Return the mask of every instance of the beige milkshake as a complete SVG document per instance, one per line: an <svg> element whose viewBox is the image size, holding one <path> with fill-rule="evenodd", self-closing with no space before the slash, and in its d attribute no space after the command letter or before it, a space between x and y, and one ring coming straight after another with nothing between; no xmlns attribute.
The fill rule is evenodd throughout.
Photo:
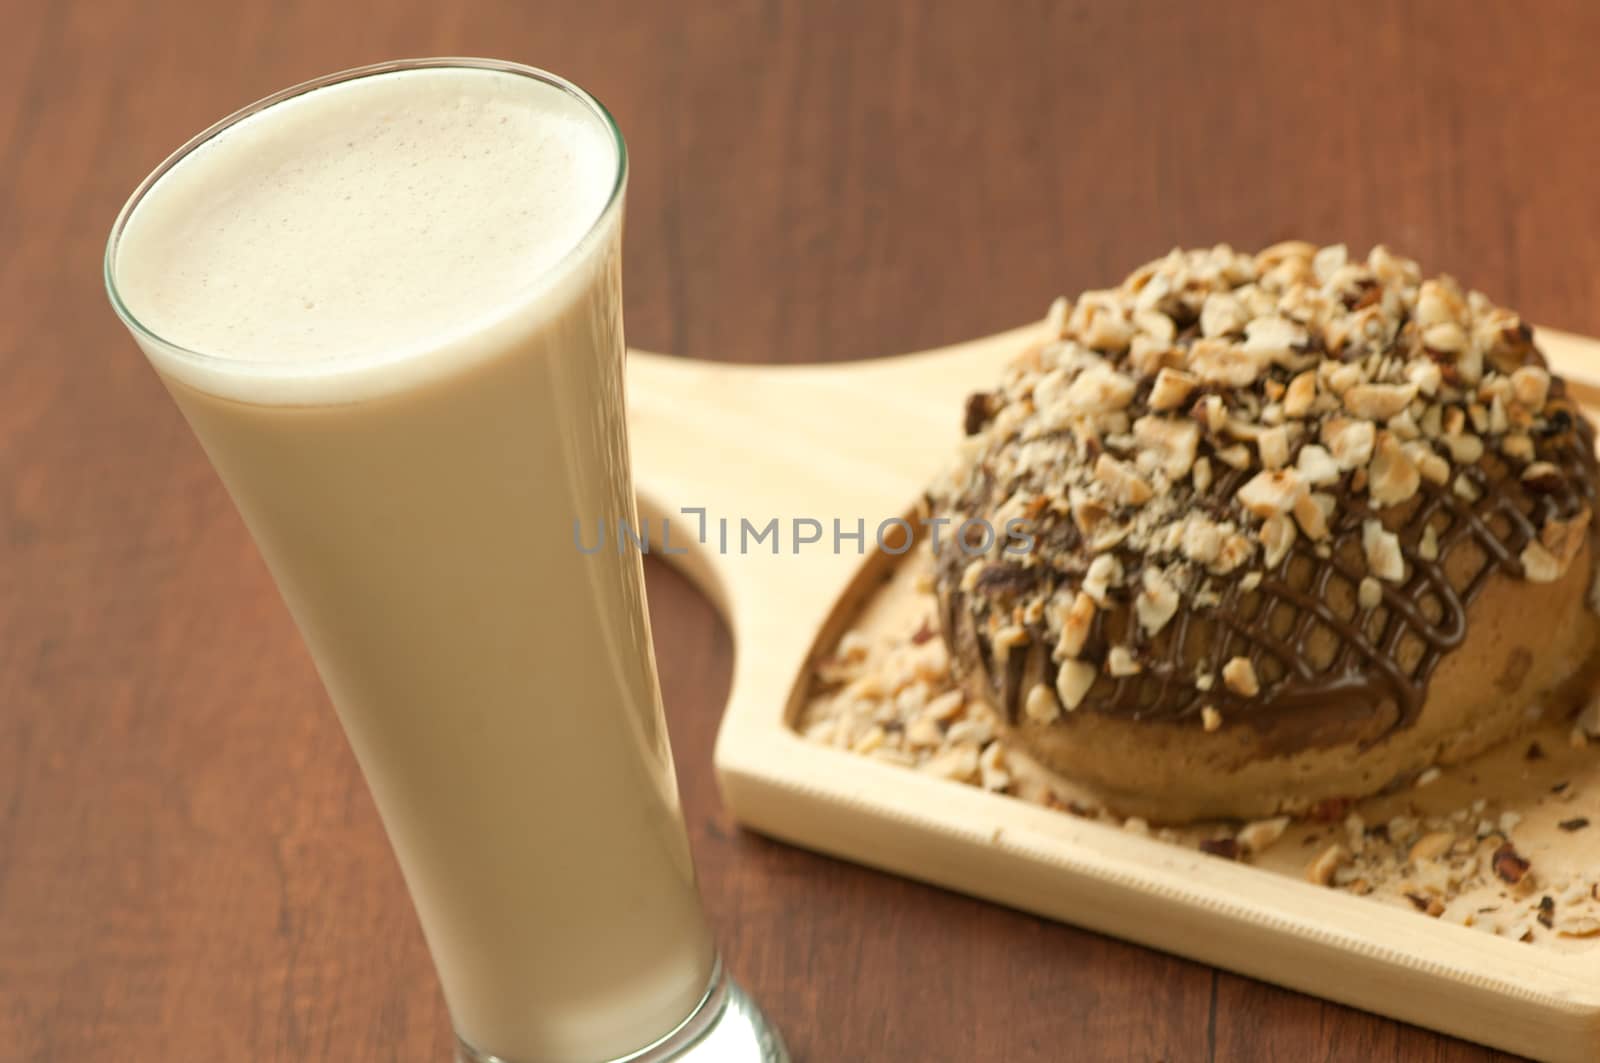
<svg viewBox="0 0 1600 1063"><path fill-rule="evenodd" d="M454 66L364 75L290 98L234 123L171 165L135 201L107 259L114 295L248 523L307 642L375 796L420 916L459 1035L477 1050L515 1061L620 1056L664 1035L692 1011L711 983L716 955L698 903L659 701L637 551L580 553L572 529L634 519L621 391L620 245L624 165L620 139L588 97L522 73Z"/></svg>

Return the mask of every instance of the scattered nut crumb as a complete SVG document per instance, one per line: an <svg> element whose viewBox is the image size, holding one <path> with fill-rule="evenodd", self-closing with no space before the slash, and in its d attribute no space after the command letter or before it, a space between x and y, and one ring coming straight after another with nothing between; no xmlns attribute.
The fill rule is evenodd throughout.
<svg viewBox="0 0 1600 1063"><path fill-rule="evenodd" d="M1493 869L1498 877L1503 881L1513 885L1521 883L1531 867L1530 863L1518 854L1511 842L1506 842L1496 849L1492 858Z"/></svg>
<svg viewBox="0 0 1600 1063"><path fill-rule="evenodd" d="M1412 846L1408 854L1408 859L1413 863L1436 860L1447 852L1456 840L1453 834L1441 830L1423 836Z"/></svg>
<svg viewBox="0 0 1600 1063"><path fill-rule="evenodd" d="M1350 854L1342 844L1335 843L1324 849L1306 868L1306 879L1314 884L1326 886L1332 882L1335 871L1347 861Z"/></svg>
<svg viewBox="0 0 1600 1063"><path fill-rule="evenodd" d="M1202 852L1221 857L1228 860L1237 860L1241 852L1240 846L1236 839L1224 837L1200 841L1199 847Z"/></svg>
<svg viewBox="0 0 1600 1063"><path fill-rule="evenodd" d="M1236 836L1238 842L1248 853L1261 853L1277 842L1285 833L1291 822L1288 816L1281 816L1270 819L1252 822L1243 827Z"/></svg>

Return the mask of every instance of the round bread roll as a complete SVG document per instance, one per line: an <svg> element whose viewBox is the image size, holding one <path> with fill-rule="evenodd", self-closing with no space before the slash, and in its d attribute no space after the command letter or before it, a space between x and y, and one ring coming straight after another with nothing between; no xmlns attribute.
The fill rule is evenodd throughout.
<svg viewBox="0 0 1600 1063"><path fill-rule="evenodd" d="M965 686L998 709L1013 740L1045 766L1097 792L1114 811L1166 822L1295 814L1405 784L1430 766L1461 761L1574 704L1593 673L1600 628L1593 607L1594 436L1516 315L1377 246L1365 260L1295 241L1248 256L1225 248L1173 253L1136 271L1119 287L1052 306L1045 338L1009 365L998 388L968 399L967 439L954 469L930 490L937 591L943 635Z"/></svg>

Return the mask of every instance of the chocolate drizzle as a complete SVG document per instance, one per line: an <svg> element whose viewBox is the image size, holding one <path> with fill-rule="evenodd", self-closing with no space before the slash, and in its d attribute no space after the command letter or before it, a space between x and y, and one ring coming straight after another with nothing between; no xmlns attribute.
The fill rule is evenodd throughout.
<svg viewBox="0 0 1600 1063"><path fill-rule="evenodd" d="M1472 465L1452 469L1472 485L1467 498L1451 485L1423 482L1416 496L1404 505L1375 510L1347 477L1336 489L1337 503L1324 549L1299 536L1284 559L1248 588L1240 573L1214 580L1221 600L1206 608L1187 600L1160 634L1150 638L1134 621L1126 592L1096 614L1085 646L1084 659L1103 660L1110 645L1132 648L1142 668L1134 675L1113 677L1103 670L1077 710L1134 720L1177 721L1198 717L1210 705L1232 720L1276 724L1284 714L1330 714L1335 719L1384 717L1383 735L1413 724L1423 709L1429 679L1442 659L1466 639L1468 609L1497 572L1514 579L1523 576L1520 554L1549 519L1567 520L1595 502L1594 430L1563 398L1562 384L1552 384L1551 432L1539 441L1539 458L1562 470L1558 483L1527 483L1519 476L1520 465L1491 452ZM997 653L981 622L989 609L1008 609L1010 587L1037 584L1048 593L1061 584L1081 582L1081 574L1041 562L1030 581L987 575L970 593L958 589L965 557L952 545L938 559L942 625L957 659L977 664L992 700L1014 721L1033 682L1055 683L1057 670L1042 623L1025 624L1027 643ZM1359 605L1358 588L1367 571L1361 548L1363 523L1376 518L1397 534L1407 568L1404 582L1381 584L1381 600L1370 608ZM1247 699L1229 691L1220 680L1221 666L1234 656L1249 659L1260 680L1260 693ZM1190 504L1205 509L1226 509L1250 471L1229 471ZM1083 548L1064 521L1041 529L1041 540L1050 540L1081 568ZM1117 549L1132 586L1146 561L1136 550ZM1419 546L1430 525L1438 541L1436 558L1425 558ZM1209 690L1196 687L1200 675L1215 677Z"/></svg>

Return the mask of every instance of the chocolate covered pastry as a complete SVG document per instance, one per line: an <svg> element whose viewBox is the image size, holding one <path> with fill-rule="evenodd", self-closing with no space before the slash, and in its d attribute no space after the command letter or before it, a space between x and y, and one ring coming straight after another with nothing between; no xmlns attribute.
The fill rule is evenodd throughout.
<svg viewBox="0 0 1600 1063"><path fill-rule="evenodd" d="M1600 626L1592 608L1594 433L1548 368L1519 316L1378 247L1365 260L1295 241L1249 256L1225 248L1173 253L1136 271L1119 287L1053 306L1045 340L1020 354L995 388L969 399L961 459L927 497L932 516L948 520L934 549L942 632L967 689L995 706L1013 738L1044 765L1096 790L1116 810L1169 822L1302 812L1325 800L1366 796L1479 752L1574 704L1591 675Z"/></svg>

